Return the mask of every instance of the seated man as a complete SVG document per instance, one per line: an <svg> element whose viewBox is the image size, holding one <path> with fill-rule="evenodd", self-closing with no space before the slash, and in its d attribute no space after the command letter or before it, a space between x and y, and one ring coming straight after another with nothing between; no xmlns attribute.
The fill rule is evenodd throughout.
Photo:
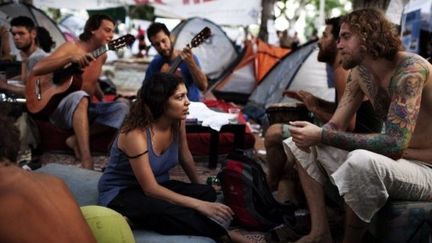
<svg viewBox="0 0 432 243"><path fill-rule="evenodd" d="M322 122L327 122L331 117L335 109L337 104L344 92L348 71L344 70L341 65L341 56L336 47L340 26L339 22L341 18L333 18L325 20L326 26L322 36L319 40L318 44L319 50L318 57L318 61L327 63L331 66L334 73L336 90L336 103L328 102L314 96L306 91L301 91L295 92L286 90L286 94L303 102L308 110L317 118ZM278 190L277 199L282 202L290 200L296 203L300 200L300 196L296 194L298 181L294 167L294 162L292 158L287 157L284 151L282 141L290 136L287 124L273 124L267 130L265 136L265 144L267 155L268 170L267 179L269 186L274 190ZM375 117L370 102L366 101L362 103L361 108L357 114L356 119L350 121L349 129L353 130L355 121L355 131L362 132L380 132L382 121Z"/></svg>
<svg viewBox="0 0 432 243"><path fill-rule="evenodd" d="M32 19L28 17L24 16L20 16L12 19L10 23L11 27L11 33L13 37L14 43L17 49L20 50L20 53L22 61L21 74L19 77L14 78L22 81L22 85L13 83L8 83L6 79L0 80L0 89L18 97L24 97L25 93L24 85L33 67L36 63L47 55L47 53L39 47L37 36L37 28ZM52 38L48 38L50 39L45 40L45 43L49 41L52 42Z"/></svg>
<svg viewBox="0 0 432 243"><path fill-rule="evenodd" d="M86 222L82 214L78 205L64 183L59 179L55 177L39 173L28 172L16 166L15 163L18 153L19 143L19 133L12 121L3 114L0 114L0 135L0 179L0 242L19 243L44 242L68 242L73 243L77 242L90 243L96 242L89 227Z"/></svg>
<svg viewBox="0 0 432 243"><path fill-rule="evenodd" d="M90 143L89 139L90 135L101 134L111 131L120 127L126 114L128 113L129 107L127 103L119 101L107 103L108 102L91 103L91 96L103 96L98 90L98 80L107 57L106 52L95 58L91 53L112 40L114 31L114 22L108 15L95 14L90 17L85 24L84 31L80 36L80 40L73 42L67 42L58 47L53 53L36 64L33 71L35 75L44 75L62 69L64 66L72 64L79 66L82 72L82 82L80 90L65 95L62 99L49 118L52 123L58 127L64 129L73 129L75 134L66 139L66 143L74 152L77 159L81 160L81 164L83 168L92 169L94 168L90 150Z"/></svg>
<svg viewBox="0 0 432 243"><path fill-rule="evenodd" d="M149 26L147 32L148 38L159 54L153 58L146 71L146 79L151 77L155 72L167 72L175 59L180 55L183 60L178 67L180 70L181 76L185 83L188 91L188 97L190 101L200 101L200 92L207 90L208 82L206 75L202 71L197 57L193 55L191 49L187 47L182 50L182 51L174 49L173 44L170 38L170 32L164 24L155 22Z"/></svg>
<svg viewBox="0 0 432 243"><path fill-rule="evenodd" d="M368 225L375 213L391 198L401 200L432 201L432 130L431 122L432 114L431 106L432 98L432 67L427 60L415 54L402 51L400 37L394 27L380 11L372 9L362 9L354 11L343 18L339 35L338 49L342 56L342 64L345 69L351 69L344 94L332 118L322 127L303 121L290 122L289 128L292 138L286 140L286 149L296 160L299 176L311 215L311 232L297 242L332 242L325 210L321 210L325 207L323 183L330 182L336 186L339 194L344 199L346 216L344 243L361 242ZM385 120L383 132L378 133L360 134L346 131L352 117L366 96L371 101L377 114Z"/></svg>
<svg viewBox="0 0 432 243"><path fill-rule="evenodd" d="M34 65L40 60L48 55L47 52L49 52L54 43L51 37L47 31L41 33L39 32L41 27L37 27L31 18L24 16L14 17L10 22L11 27L10 31L13 37L14 44L19 51L22 60L21 65L21 73L19 76L12 78L22 82L9 83L6 79L0 79L0 92L3 91L8 95L14 97L25 97L25 84ZM21 141L21 152L24 153L30 148L32 149L32 167L36 167L40 166L38 159L42 152L38 150L39 138L39 132L33 119L25 112L26 110L23 103L13 107L15 108L10 115L18 118L16 123L20 131ZM41 47L48 45L44 52ZM23 157L18 160L24 159Z"/></svg>

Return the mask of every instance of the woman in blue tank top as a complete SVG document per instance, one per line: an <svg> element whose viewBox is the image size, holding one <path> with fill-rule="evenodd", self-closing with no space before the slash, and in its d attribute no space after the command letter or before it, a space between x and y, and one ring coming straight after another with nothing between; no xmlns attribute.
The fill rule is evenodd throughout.
<svg viewBox="0 0 432 243"><path fill-rule="evenodd" d="M132 104L131 109L122 126L119 134L112 146L109 162L99 182L99 203L120 212L132 222L133 226L156 231L163 234L182 234L204 236L214 238L217 242L230 238L234 241L243 242L248 240L235 231L226 231L222 225L232 219L233 212L228 206L216 202L216 193L212 186L199 183L195 168L195 163L188 147L186 138L185 119L188 112L189 103L186 86L180 79L173 75L164 73L159 73L146 80L138 93L136 101ZM168 171L179 162L192 183L170 180Z"/></svg>

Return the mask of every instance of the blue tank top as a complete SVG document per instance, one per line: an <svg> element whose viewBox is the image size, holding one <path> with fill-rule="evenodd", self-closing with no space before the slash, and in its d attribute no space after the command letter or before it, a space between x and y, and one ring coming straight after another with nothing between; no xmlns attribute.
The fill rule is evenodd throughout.
<svg viewBox="0 0 432 243"><path fill-rule="evenodd" d="M127 156L122 150L118 148L118 136L117 136L111 148L109 160L106 168L98 183L99 199L99 205L107 206L118 194L123 189L138 186L140 186L133 172ZM175 133L173 141L165 152L160 155L156 155L153 150L151 139L151 135L148 127L146 130L149 161L154 175L158 183L162 183L169 180L169 170L178 164L178 156L179 152L178 147L178 137Z"/></svg>

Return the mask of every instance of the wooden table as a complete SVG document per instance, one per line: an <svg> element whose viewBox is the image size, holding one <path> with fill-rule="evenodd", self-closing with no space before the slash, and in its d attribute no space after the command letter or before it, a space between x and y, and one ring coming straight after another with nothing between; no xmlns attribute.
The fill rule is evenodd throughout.
<svg viewBox="0 0 432 243"><path fill-rule="evenodd" d="M244 148L245 132L245 124L237 124L229 124L223 125L219 132L209 127L202 126L198 124L186 124L186 133L210 133L209 156L209 162L208 167L212 169L217 168L218 159L219 137L219 133L225 132L229 132L234 134L234 149L240 148Z"/></svg>

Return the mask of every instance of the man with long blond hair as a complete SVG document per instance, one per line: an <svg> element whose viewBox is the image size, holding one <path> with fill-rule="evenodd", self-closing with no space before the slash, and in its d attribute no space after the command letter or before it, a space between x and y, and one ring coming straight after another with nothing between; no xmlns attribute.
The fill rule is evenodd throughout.
<svg viewBox="0 0 432 243"><path fill-rule="evenodd" d="M322 127L303 121L290 122L290 130L292 138L285 143L286 148L296 159L299 175L311 215L311 232L297 242L331 242L332 238L329 229L325 207L323 183L330 182L335 185L346 206L346 217L344 242L349 243L361 242L368 225L374 215L390 198L403 200L424 201L432 201L432 139L432 127L430 123L432 116L431 104L432 100L432 66L423 57L402 51L400 39L393 26L380 11L372 9L363 9L354 11L343 18L339 35L338 49L342 56L342 64L345 69L351 69L344 94L332 118ZM379 133L362 134L346 132L347 125L366 96L371 101L377 114L385 120L384 129Z"/></svg>

